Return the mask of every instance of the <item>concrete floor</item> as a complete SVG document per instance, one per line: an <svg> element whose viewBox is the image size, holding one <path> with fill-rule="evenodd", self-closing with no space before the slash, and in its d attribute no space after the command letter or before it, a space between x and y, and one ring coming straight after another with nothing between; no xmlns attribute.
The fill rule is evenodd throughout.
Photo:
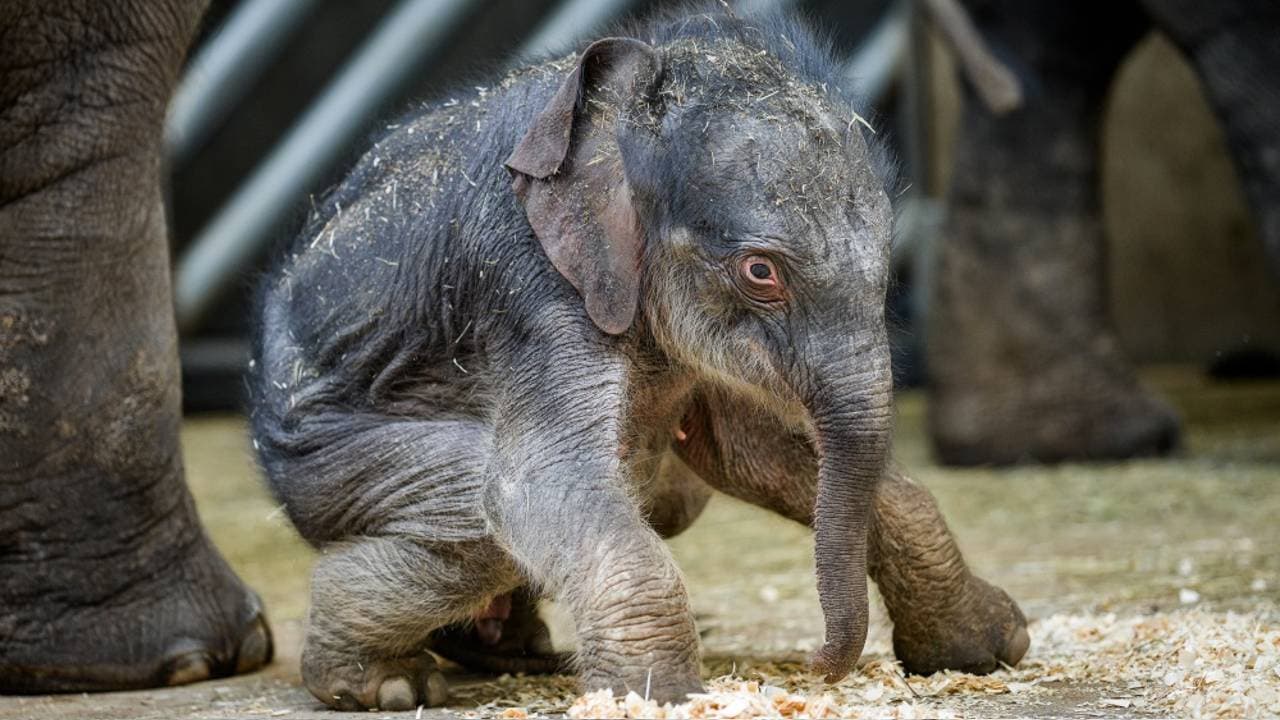
<svg viewBox="0 0 1280 720"><path fill-rule="evenodd" d="M1249 612L1262 619L1259 632L1280 626L1280 473L1280 383L1212 383L1189 371L1170 369L1149 372L1146 376L1181 408L1187 423L1187 448L1175 458L1100 465L951 470L930 463L923 433L923 398L916 392L900 396L896 453L900 462L934 491L973 568L1014 595L1033 622L1033 645L1023 665L1048 667L1049 643L1038 638L1036 623L1064 613L1125 619L1193 608L1223 619ZM115 718L340 717L321 708L299 684L298 659L306 608L308 573L314 554L296 536L263 488L250 455L242 418L227 416L189 418L182 433L190 481L207 528L231 563L263 597L276 633L278 659L262 673L173 689L125 693L0 699L0 718ZM687 576L711 673L725 673L765 661L796 659L820 642L822 625L816 600L809 531L735 501L718 496L695 526L671 545ZM948 700L960 715L1038 715L1119 716L1139 712L1113 699L1120 682L1100 671L1085 680L1057 679L1045 683L1033 703L1015 694L959 693ZM456 676L453 712L490 715L524 689L492 679ZM888 622L876 606L866 658L890 658ZM551 611L558 642L564 638L564 620ZM567 693L567 680L548 681Z"/></svg>

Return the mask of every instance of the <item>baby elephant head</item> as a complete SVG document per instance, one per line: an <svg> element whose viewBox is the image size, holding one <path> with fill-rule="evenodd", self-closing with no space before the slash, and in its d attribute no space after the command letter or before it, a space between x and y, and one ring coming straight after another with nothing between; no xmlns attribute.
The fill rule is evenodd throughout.
<svg viewBox="0 0 1280 720"><path fill-rule="evenodd" d="M811 433L821 461L814 517L819 593L826 621L826 642L814 662L832 680L847 673L860 653L866 634L866 538L871 495L885 464L890 430L891 376L883 314L893 213L858 116L821 82L799 78L772 52L735 41L670 43L657 49L635 39L611 38L590 45L507 161L531 226L557 270L581 293L591 320L605 333L641 332L673 360L701 378L749 397Z"/></svg>

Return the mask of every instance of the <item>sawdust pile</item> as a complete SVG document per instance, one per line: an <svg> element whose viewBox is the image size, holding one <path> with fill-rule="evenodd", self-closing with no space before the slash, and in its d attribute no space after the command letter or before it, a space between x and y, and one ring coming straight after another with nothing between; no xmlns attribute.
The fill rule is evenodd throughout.
<svg viewBox="0 0 1280 720"><path fill-rule="evenodd" d="M1019 667L986 677L944 672L928 677L906 677L892 659L873 658L836 686L828 686L798 663L751 663L707 682L708 691L678 705L659 705L634 692L620 698L605 690L574 698L568 678L503 678L511 692L462 714L471 718L519 718L566 714L571 718L900 718L1038 714L1066 689L1088 687L1097 695L1089 702L1098 712L1189 717L1242 717L1280 714L1280 614L1274 609L1241 614L1191 609L1140 616L1058 614L1031 624L1032 651Z"/></svg>
<svg viewBox="0 0 1280 720"><path fill-rule="evenodd" d="M1127 692L1099 703L1122 708L1149 709L1159 714L1189 717L1237 717L1280 714L1280 621L1275 610L1246 613L1218 613L1198 609L1136 617L1055 615L1032 627L1033 640L1045 648L1031 665L1014 673L1039 684L1056 678L1076 682L1087 681L1122 686Z"/></svg>

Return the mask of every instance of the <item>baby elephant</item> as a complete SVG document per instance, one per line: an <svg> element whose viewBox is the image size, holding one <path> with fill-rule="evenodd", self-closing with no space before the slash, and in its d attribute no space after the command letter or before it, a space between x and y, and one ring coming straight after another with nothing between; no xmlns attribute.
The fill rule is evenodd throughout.
<svg viewBox="0 0 1280 720"><path fill-rule="evenodd" d="M302 660L303 679L318 699L334 707L400 709L443 702L447 689L427 648L479 669L555 669L535 602L544 595L566 605L576 624L575 666L585 689L638 690L666 702L700 689L698 638L680 573L661 539L684 530L716 488L813 526L826 639L812 665L834 682L851 669L865 643L868 571L880 585L895 623L895 649L910 671L929 672L946 667L982 671L1018 661L1028 644L1022 614L1003 592L970 575L927 492L886 467L891 421L891 376L883 315L892 212L869 128L838 89L833 59L789 19L743 19L717 12L655 23L632 36L601 39L573 57L516 70L496 84L414 113L393 125L332 194L265 283L253 370L253 435L272 487L302 535L323 549L313 577L310 623Z"/></svg>

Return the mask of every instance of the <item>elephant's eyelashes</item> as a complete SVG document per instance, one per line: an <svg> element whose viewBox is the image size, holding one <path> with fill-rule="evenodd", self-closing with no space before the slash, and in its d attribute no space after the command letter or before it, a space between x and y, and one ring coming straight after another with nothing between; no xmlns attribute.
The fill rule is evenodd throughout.
<svg viewBox="0 0 1280 720"><path fill-rule="evenodd" d="M782 282L775 265L769 258L758 254L753 254L742 258L739 262L740 275L744 292L752 299L763 302L775 302L783 299Z"/></svg>

